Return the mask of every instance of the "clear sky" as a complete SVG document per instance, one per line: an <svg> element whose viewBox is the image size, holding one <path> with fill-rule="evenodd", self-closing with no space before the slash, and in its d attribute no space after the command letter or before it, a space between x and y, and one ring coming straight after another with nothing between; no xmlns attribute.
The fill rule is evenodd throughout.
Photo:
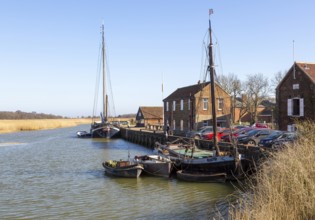
<svg viewBox="0 0 315 220"><path fill-rule="evenodd" d="M235 73L242 81L250 74L260 73L271 78L276 72L288 70L293 65L293 60L309 62L315 62L315 0L266 0L262 1L242 0L235 1L219 0L131 0L0 0L0 111L22 111L43 113L74 117L92 115L96 75L97 70L100 40L100 26L104 20L106 45L116 115L137 112L139 106L162 106L162 98L167 96L178 88L194 84L202 78L205 51L204 44L208 26L208 9L212 8L214 12L211 19L216 47L216 61L218 74ZM164 94L161 90L162 80L164 84ZM293 39L294 43L294 58L293 57Z"/></svg>

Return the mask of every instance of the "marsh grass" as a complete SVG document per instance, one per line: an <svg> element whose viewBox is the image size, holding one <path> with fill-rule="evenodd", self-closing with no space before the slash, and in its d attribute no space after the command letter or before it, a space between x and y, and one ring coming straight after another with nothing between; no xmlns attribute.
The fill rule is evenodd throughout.
<svg viewBox="0 0 315 220"><path fill-rule="evenodd" d="M36 130L51 129L76 126L82 124L90 124L92 121L92 119L31 119L29 120L0 120L0 133L6 133L22 131L29 131Z"/></svg>
<svg viewBox="0 0 315 220"><path fill-rule="evenodd" d="M301 137L298 142L288 147L281 151L275 153L262 164L257 173L253 178L248 180L243 189L239 190L236 200L230 207L229 214L229 218L234 219L284 219L288 220L292 219L315 219L315 129L315 124L310 122L298 123L298 130Z"/></svg>

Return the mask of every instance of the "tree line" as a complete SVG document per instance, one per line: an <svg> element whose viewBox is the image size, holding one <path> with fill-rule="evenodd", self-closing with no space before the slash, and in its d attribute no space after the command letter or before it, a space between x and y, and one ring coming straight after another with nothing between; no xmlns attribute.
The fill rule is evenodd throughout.
<svg viewBox="0 0 315 220"><path fill-rule="evenodd" d="M48 114L32 112L31 113L25 112L19 110L15 112L4 111L0 111L0 120L11 120L28 119L59 119L64 118L64 117L57 115Z"/></svg>
<svg viewBox="0 0 315 220"><path fill-rule="evenodd" d="M235 109L237 100L241 100L240 105L240 118L247 113L251 113L251 121L254 122L257 120L257 107L265 100L270 99L271 94L275 94L275 90L285 75L285 72L278 71L280 72L275 73L273 78L270 81L267 77L260 73L248 75L245 81L241 81L238 76L233 73L229 73L228 75L220 75L216 78L221 87L231 95L232 101L232 109Z"/></svg>

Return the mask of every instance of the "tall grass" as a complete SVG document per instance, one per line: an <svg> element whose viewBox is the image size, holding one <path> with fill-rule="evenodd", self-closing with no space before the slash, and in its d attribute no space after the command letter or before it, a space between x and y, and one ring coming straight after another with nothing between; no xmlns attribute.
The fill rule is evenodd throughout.
<svg viewBox="0 0 315 220"><path fill-rule="evenodd" d="M69 127L76 126L80 124L88 124L92 122L91 119L32 119L30 120L0 120L0 133L6 133L22 131L40 130L47 129L52 129L65 127Z"/></svg>
<svg viewBox="0 0 315 220"><path fill-rule="evenodd" d="M288 220L292 219L315 219L315 124L308 122L298 124L298 130L301 137L298 142L293 145L288 147L282 151L275 153L263 163L259 170L253 179L249 180L246 185L245 192L240 192L237 203L231 206L229 214L231 219L284 219Z"/></svg>

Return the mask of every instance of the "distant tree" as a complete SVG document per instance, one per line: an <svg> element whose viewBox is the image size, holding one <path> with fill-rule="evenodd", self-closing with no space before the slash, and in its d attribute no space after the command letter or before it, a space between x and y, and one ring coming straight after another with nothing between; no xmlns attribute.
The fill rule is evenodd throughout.
<svg viewBox="0 0 315 220"><path fill-rule="evenodd" d="M225 91L229 93L232 98L232 108L231 110L233 117L232 116L233 122L234 122L235 117L234 117L236 105L236 97L240 95L242 91L242 83L234 73L230 73L227 75L222 75L218 76L218 81L220 85Z"/></svg>
<svg viewBox="0 0 315 220"><path fill-rule="evenodd" d="M246 104L245 103L247 109L250 114L251 112L251 123L254 123L257 119L257 108L260 104L267 96L269 91L270 91L268 79L267 77L264 77L264 75L260 73L256 73L258 74L249 75L248 74L247 79L244 84L243 89L247 97Z"/></svg>
<svg viewBox="0 0 315 220"><path fill-rule="evenodd" d="M284 77L286 72L286 71L283 72L279 71L278 72L274 74L274 76L271 80L271 86L275 89L280 83Z"/></svg>

